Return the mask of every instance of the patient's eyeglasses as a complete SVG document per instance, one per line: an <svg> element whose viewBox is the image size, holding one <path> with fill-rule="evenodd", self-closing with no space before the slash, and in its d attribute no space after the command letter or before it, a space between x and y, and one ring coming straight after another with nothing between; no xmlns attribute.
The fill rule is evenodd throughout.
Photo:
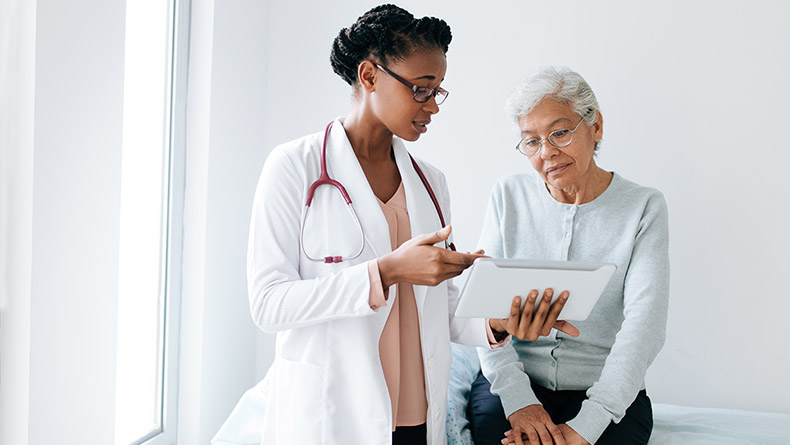
<svg viewBox="0 0 790 445"><path fill-rule="evenodd" d="M586 116L590 114L593 111L591 110L584 114L579 122L573 130L567 129L560 129L552 131L547 137L542 139L532 138L525 138L521 139L515 148L524 155L530 157L534 156L540 152L543 142L547 141L556 148L562 148L567 146L572 142L574 134Z"/></svg>
<svg viewBox="0 0 790 445"><path fill-rule="evenodd" d="M375 66L395 79L413 91L413 99L419 103L426 103L431 97L435 97L436 104L441 105L446 99L449 94L448 91L440 87L436 89L416 85L401 77L378 64L375 64Z"/></svg>

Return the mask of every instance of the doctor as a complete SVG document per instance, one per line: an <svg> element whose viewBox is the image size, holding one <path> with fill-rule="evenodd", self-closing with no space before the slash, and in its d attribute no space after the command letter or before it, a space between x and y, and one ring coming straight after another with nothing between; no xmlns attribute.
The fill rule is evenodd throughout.
<svg viewBox="0 0 790 445"><path fill-rule="evenodd" d="M277 334L275 360L266 377L267 396L260 443L373 444L408 443L445 443L446 395L451 355L450 340L488 348L503 344L509 332L524 337L546 335L552 326L572 331L576 328L555 321L565 299L550 307L545 295L538 310L518 312L519 299L515 299L511 317L503 320L457 319L452 317L458 291L447 279L458 275L483 253L459 253L444 248L451 231L443 220L450 210L448 191L443 174L423 161L413 161L401 140L416 141L426 130L448 94L441 86L447 66L445 56L451 37L450 27L441 19L426 17L418 19L395 5L383 5L369 10L349 28L341 30L332 47L331 60L333 70L352 86L352 105L346 117L335 119L325 130L276 147L266 160L255 195L248 250L248 280L251 311L255 323L264 331ZM530 293L526 307L537 298L536 292Z"/></svg>

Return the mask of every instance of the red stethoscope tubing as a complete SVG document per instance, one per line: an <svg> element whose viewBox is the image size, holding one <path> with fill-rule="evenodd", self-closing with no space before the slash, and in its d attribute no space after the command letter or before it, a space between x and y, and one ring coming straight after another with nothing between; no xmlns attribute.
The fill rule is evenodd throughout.
<svg viewBox="0 0 790 445"><path fill-rule="evenodd" d="M354 211L351 200L344 186L338 181L331 178L326 167L326 148L328 136L334 122L330 122L326 127L322 144L322 149L320 159L320 165L321 171L318 179L311 184L308 190L302 221L300 233L300 242L303 252L308 259L315 261L322 261L326 263L337 263L358 257L364 249L364 232L355 211ZM304 247L304 230L307 212L312 202L316 189L323 185L329 185L337 189L341 194L352 216L359 228L361 236L361 247L354 255L345 257L341 256L326 256L322 258L314 258L309 255ZM423 172L413 157L409 154L413 166L424 185L435 207L442 227L446 225L440 206L433 190ZM448 248L453 251L457 251L453 243L449 243Z"/></svg>

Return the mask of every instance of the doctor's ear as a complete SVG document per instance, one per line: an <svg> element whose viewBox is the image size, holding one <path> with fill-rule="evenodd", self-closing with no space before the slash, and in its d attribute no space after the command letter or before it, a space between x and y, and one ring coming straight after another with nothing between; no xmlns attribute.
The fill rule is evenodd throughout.
<svg viewBox="0 0 790 445"><path fill-rule="evenodd" d="M368 60L363 60L358 67L357 74L359 83L362 89L369 93L373 92L375 89L375 82L378 69L372 61Z"/></svg>

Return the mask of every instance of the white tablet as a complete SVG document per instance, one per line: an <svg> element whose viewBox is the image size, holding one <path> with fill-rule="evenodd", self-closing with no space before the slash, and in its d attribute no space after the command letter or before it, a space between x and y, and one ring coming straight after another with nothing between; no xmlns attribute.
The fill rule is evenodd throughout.
<svg viewBox="0 0 790 445"><path fill-rule="evenodd" d="M536 307L545 289L551 287L554 291L553 302L563 290L569 290L569 297L558 319L563 320L586 320L616 269L616 264L605 263L508 259L478 258L469 269L468 278L461 291L458 305L454 315L461 317L490 318L508 318L513 297L518 296L522 297L522 308L529 292L534 289L539 291Z"/></svg>

